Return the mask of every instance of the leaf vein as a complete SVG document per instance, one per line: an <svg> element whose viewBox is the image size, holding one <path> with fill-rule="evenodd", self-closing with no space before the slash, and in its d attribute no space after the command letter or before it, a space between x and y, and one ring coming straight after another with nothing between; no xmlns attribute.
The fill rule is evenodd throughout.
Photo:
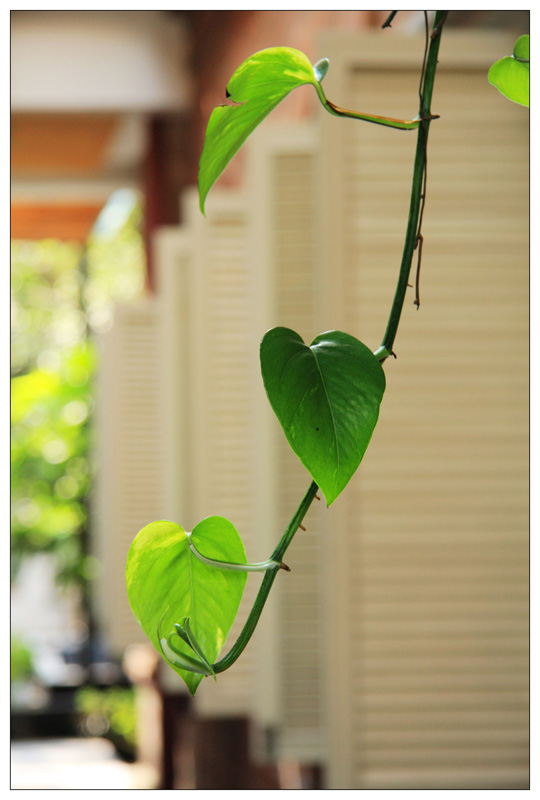
<svg viewBox="0 0 540 800"><path fill-rule="evenodd" d="M336 445L336 450L337 472L339 475L340 461L340 457L339 442L334 412L326 386L321 368L316 354L313 348L309 347L312 353L320 376L331 417L334 433L334 437Z"/></svg>

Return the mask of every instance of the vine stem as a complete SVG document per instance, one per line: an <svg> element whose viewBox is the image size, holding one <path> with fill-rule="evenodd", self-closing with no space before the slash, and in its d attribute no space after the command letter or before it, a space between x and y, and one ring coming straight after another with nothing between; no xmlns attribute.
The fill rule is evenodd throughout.
<svg viewBox="0 0 540 800"><path fill-rule="evenodd" d="M417 128L418 132L408 221L405 242L396 291L383 341L375 356L381 361L394 353L392 349L402 312L414 252L420 241L420 229L425 191L425 180L427 161L427 142L430 123L434 118L431 113L431 104L441 33L448 11L436 11L432 33L429 39L429 48L425 57L420 82L420 123ZM225 671L237 660L247 645L256 627L276 576L279 570L278 566L266 571L253 606L240 634L229 652L212 666L216 674ZM312 482L270 558L280 564L285 553L318 491L318 484ZM415 121L400 121L387 118L379 118L384 124L411 129ZM332 105L331 110L339 115L348 116L349 112ZM376 121L367 115L354 115L367 121Z"/></svg>
<svg viewBox="0 0 540 800"><path fill-rule="evenodd" d="M407 288L414 252L420 241L420 233L421 211L425 194L425 178L427 163L427 143L430 124L433 117L431 113L431 105L442 27L447 17L448 11L436 11L433 28L429 43L429 48L422 75L420 89L420 115L421 123L418 129L408 222L400 270L396 290L385 333L379 350L391 355L400 320Z"/></svg>
<svg viewBox="0 0 540 800"><path fill-rule="evenodd" d="M274 569L268 570L265 574L253 606L241 632L233 646L226 656L212 665L216 674L229 668L239 657L248 643L256 627L276 576L279 570L279 565ZM318 484L312 482L283 535L271 556L271 560L280 563L293 538L318 491Z"/></svg>

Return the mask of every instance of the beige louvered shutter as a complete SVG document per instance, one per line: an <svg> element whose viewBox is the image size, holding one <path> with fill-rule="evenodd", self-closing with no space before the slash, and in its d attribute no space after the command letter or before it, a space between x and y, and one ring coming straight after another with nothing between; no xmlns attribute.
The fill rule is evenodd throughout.
<svg viewBox="0 0 540 800"><path fill-rule="evenodd" d="M194 522L212 514L221 515L232 521L243 540L249 561L263 561L267 554L257 547L256 533L258 526L257 486L254 465L258 447L253 424L253 390L258 377L258 353L253 331L255 309L251 289L251 269L246 250L246 208L243 198L231 191L214 191L207 204L206 219L199 213L197 197L193 196L191 222L194 238L194 267L191 280L192 315L190 321L191 340L195 349L191 354L191 389L194 408L192 434L193 481L191 491ZM201 686L195 700L198 713L211 716L249 714L252 706L254 665L254 649L251 645L231 669L220 674L217 682L206 680ZM255 598L260 576L249 575L240 609L223 653L227 652L238 636Z"/></svg>
<svg viewBox="0 0 540 800"><path fill-rule="evenodd" d="M317 319L319 299L316 270L316 135L312 127L301 125L278 126L269 124L254 135L248 150L246 191L251 215L253 265L266 287L258 293L266 298L257 332L259 340L269 327L282 326L294 328L309 343L320 330ZM307 762L320 761L324 750L324 716L321 691L324 680L321 667L323 656L322 607L324 603L321 584L324 567L321 559L322 515L324 503L315 502L305 521L307 530L298 532L285 558L293 572L280 574L270 602L272 625L264 640L268 678L263 669L258 678L258 722L275 726L274 756L286 759L298 758ZM260 382L258 400L260 430L267 430L266 455L271 472L269 483L273 528L269 532L269 553L284 530L310 483L310 477L291 450L271 410ZM270 679L274 690L270 694L264 690Z"/></svg>
<svg viewBox="0 0 540 800"><path fill-rule="evenodd" d="M413 306L414 290L410 289L395 346L398 359L386 362L387 388L379 423L363 464L331 512L334 527L328 557L334 575L328 599L328 700L330 731L329 787L347 789L526 788L528 771L528 112L503 98L485 79L490 64L513 47L512 37L444 32L432 108L442 117L431 125L420 311ZM343 327L375 349L382 339L395 286L405 229L416 135L328 117L322 120L323 183L327 201L321 218L329 305L327 327ZM332 63L324 87L334 103L368 112L407 117L415 113L423 40L384 36L327 37L320 50Z"/></svg>
<svg viewBox="0 0 540 800"><path fill-rule="evenodd" d="M155 269L157 312L160 320L160 351L158 364L162 401L161 431L163 454L163 505L159 518L175 521L187 530L193 527L191 520L190 493L192 478L190 419L191 403L189 366L190 362L190 328L189 323L192 306L189 290L193 264L192 238L187 226L161 227L154 235L152 243ZM187 694L187 687L177 674L160 660L160 682L165 690L172 693Z"/></svg>
<svg viewBox="0 0 540 800"><path fill-rule="evenodd" d="M167 504L175 518L188 529L207 516L220 515L231 520L243 539L248 557L253 561L265 560L267 553L257 541L257 530L260 525L257 509L257 475L256 460L258 444L254 429L253 388L259 378L258 349L252 326L257 310L251 286L252 279L246 251L245 204L237 193L215 190L208 200L206 218L199 213L197 194L189 191L184 199L184 224L181 229L165 229L157 237L158 275L166 342L163 365L165 375L172 373L171 394L166 413L166 427L171 433L167 446L170 475L167 490ZM250 714L252 708L255 649L250 645L233 669L219 675L217 682L206 681L199 687L195 701L197 713L210 716ZM222 653L226 653L239 634L254 599L261 577L252 574L248 579L239 614ZM176 679L167 674L168 685Z"/></svg>
<svg viewBox="0 0 540 800"><path fill-rule="evenodd" d="M189 528L190 507L189 503L192 468L191 463L189 368L190 355L189 322L191 311L189 283L193 265L193 252L192 239L186 226L161 227L154 235L152 245L155 265L156 299L160 321L160 336L159 377L162 393L162 413L161 428L163 437L164 471L163 507L160 518L173 520L184 527ZM176 676L172 670L167 671Z"/></svg>
<svg viewBox="0 0 540 800"><path fill-rule="evenodd" d="M190 516L189 526L212 512L228 516L238 527L251 560L262 560L269 555L311 481L289 448L266 399L259 369L258 343L268 328L279 324L294 327L310 342L319 330L316 319L318 299L315 270L315 133L307 126L271 127L256 134L247 146L248 165L244 199L231 192L214 190L208 201L206 220L199 215L196 196L186 197L183 231L163 230L158 237L157 246L164 326L169 330L165 371L177 370L177 392L182 386L184 398L170 407L172 451L189 455L188 471L183 456L169 462L172 474L184 475L181 489L177 485L175 518ZM203 714L249 714L262 730L272 729L275 735L257 740L274 743L266 755L317 761L323 755L322 654L321 534L321 507L310 510L307 533L299 532L286 558L294 572L280 573L252 641L233 669L218 676L218 682L204 681L196 696L197 711ZM250 576L239 620L229 638L234 641L249 610L261 577ZM180 422L185 411L189 424Z"/></svg>
<svg viewBox="0 0 540 800"><path fill-rule="evenodd" d="M108 645L116 656L121 657L127 645L147 641L129 607L124 578L127 554L133 538L144 525L163 517L164 441L161 428L162 412L162 399L159 364L160 326L155 299L151 298L138 304L116 307L112 329L99 338L101 360L98 378L98 396L96 422L96 452L97 474L94 495L92 538L94 551L100 562L101 570L94 593L97 616Z"/></svg>

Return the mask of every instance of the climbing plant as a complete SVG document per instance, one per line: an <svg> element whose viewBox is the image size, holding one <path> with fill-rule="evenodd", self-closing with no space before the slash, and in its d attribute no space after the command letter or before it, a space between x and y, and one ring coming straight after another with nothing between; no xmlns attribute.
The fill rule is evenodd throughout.
<svg viewBox="0 0 540 800"><path fill-rule="evenodd" d="M426 192L427 143L430 124L437 117L430 112L441 36L448 12L437 11L431 29L425 11L425 46L420 75L418 115L408 121L343 109L327 99L322 84L330 63L324 58L312 65L301 51L284 47L270 48L252 55L235 71L227 87L228 104L215 108L210 118L199 168L199 195L202 214L209 190L251 133L285 96L300 85L312 85L324 109L335 116L352 118L404 131L416 131L417 139L406 236L395 294L381 345L374 352L350 334L335 330L321 333L308 345L297 332L280 326L265 333L260 346L261 373L266 393L290 446L313 479L287 527L267 562L248 564L240 536L230 521L216 516L202 520L190 533L174 522L160 521L147 525L136 536L129 551L126 570L127 591L133 613L152 643L194 694L202 679L227 670L241 654L255 629L278 571L287 568L282 559L313 500L321 490L329 506L336 501L363 459L377 421L385 389L384 362L392 353L415 253L418 259L418 277L422 248L421 228ZM240 636L226 655L216 661L236 616L249 571L261 571L265 576ZM397 11L392 13L383 27L389 27ZM415 303L419 305L418 282Z"/></svg>

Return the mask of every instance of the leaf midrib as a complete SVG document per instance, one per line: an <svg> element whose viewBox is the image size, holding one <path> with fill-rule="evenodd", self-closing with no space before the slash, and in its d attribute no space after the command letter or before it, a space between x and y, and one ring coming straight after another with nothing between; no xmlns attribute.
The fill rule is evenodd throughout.
<svg viewBox="0 0 540 800"><path fill-rule="evenodd" d="M288 358L282 371L279 381L282 384L283 378L292 361L298 356L302 356L304 347L310 353L314 359L323 389L327 404L330 413L336 449L336 458L337 464L336 483L340 465L340 460L339 441L337 433L337 427L333 409L323 376L319 362L313 345L307 345L304 341L299 338L297 342L299 346L297 351ZM299 402L299 406L309 390L308 388ZM315 346L319 346L322 342L318 342Z"/></svg>
<svg viewBox="0 0 540 800"><path fill-rule="evenodd" d="M268 81L250 81L249 88L259 88L265 86L274 86L276 89L276 93L280 88L292 87L287 91L289 91L302 85L309 85L314 83L314 78L307 78L303 79L292 77L285 79L279 79ZM255 93L247 98L243 101L234 101L234 97L229 88L226 89L230 93L228 99L238 103L243 104L253 100L264 100L264 98L258 98Z"/></svg>
<svg viewBox="0 0 540 800"><path fill-rule="evenodd" d="M186 535L186 549L188 557L190 584L191 606L192 619L193 623L192 627L195 628L197 619L195 604L195 598L194 583L192 565L192 560L194 557L189 547L189 543Z"/></svg>
<svg viewBox="0 0 540 800"><path fill-rule="evenodd" d="M336 424L333 410L328 393L321 368L316 353L311 345L309 348L314 357L323 387L325 395L330 412L334 434L334 439L336 443L337 473L339 475L340 458L339 443ZM320 345L319 341L316 346Z"/></svg>

